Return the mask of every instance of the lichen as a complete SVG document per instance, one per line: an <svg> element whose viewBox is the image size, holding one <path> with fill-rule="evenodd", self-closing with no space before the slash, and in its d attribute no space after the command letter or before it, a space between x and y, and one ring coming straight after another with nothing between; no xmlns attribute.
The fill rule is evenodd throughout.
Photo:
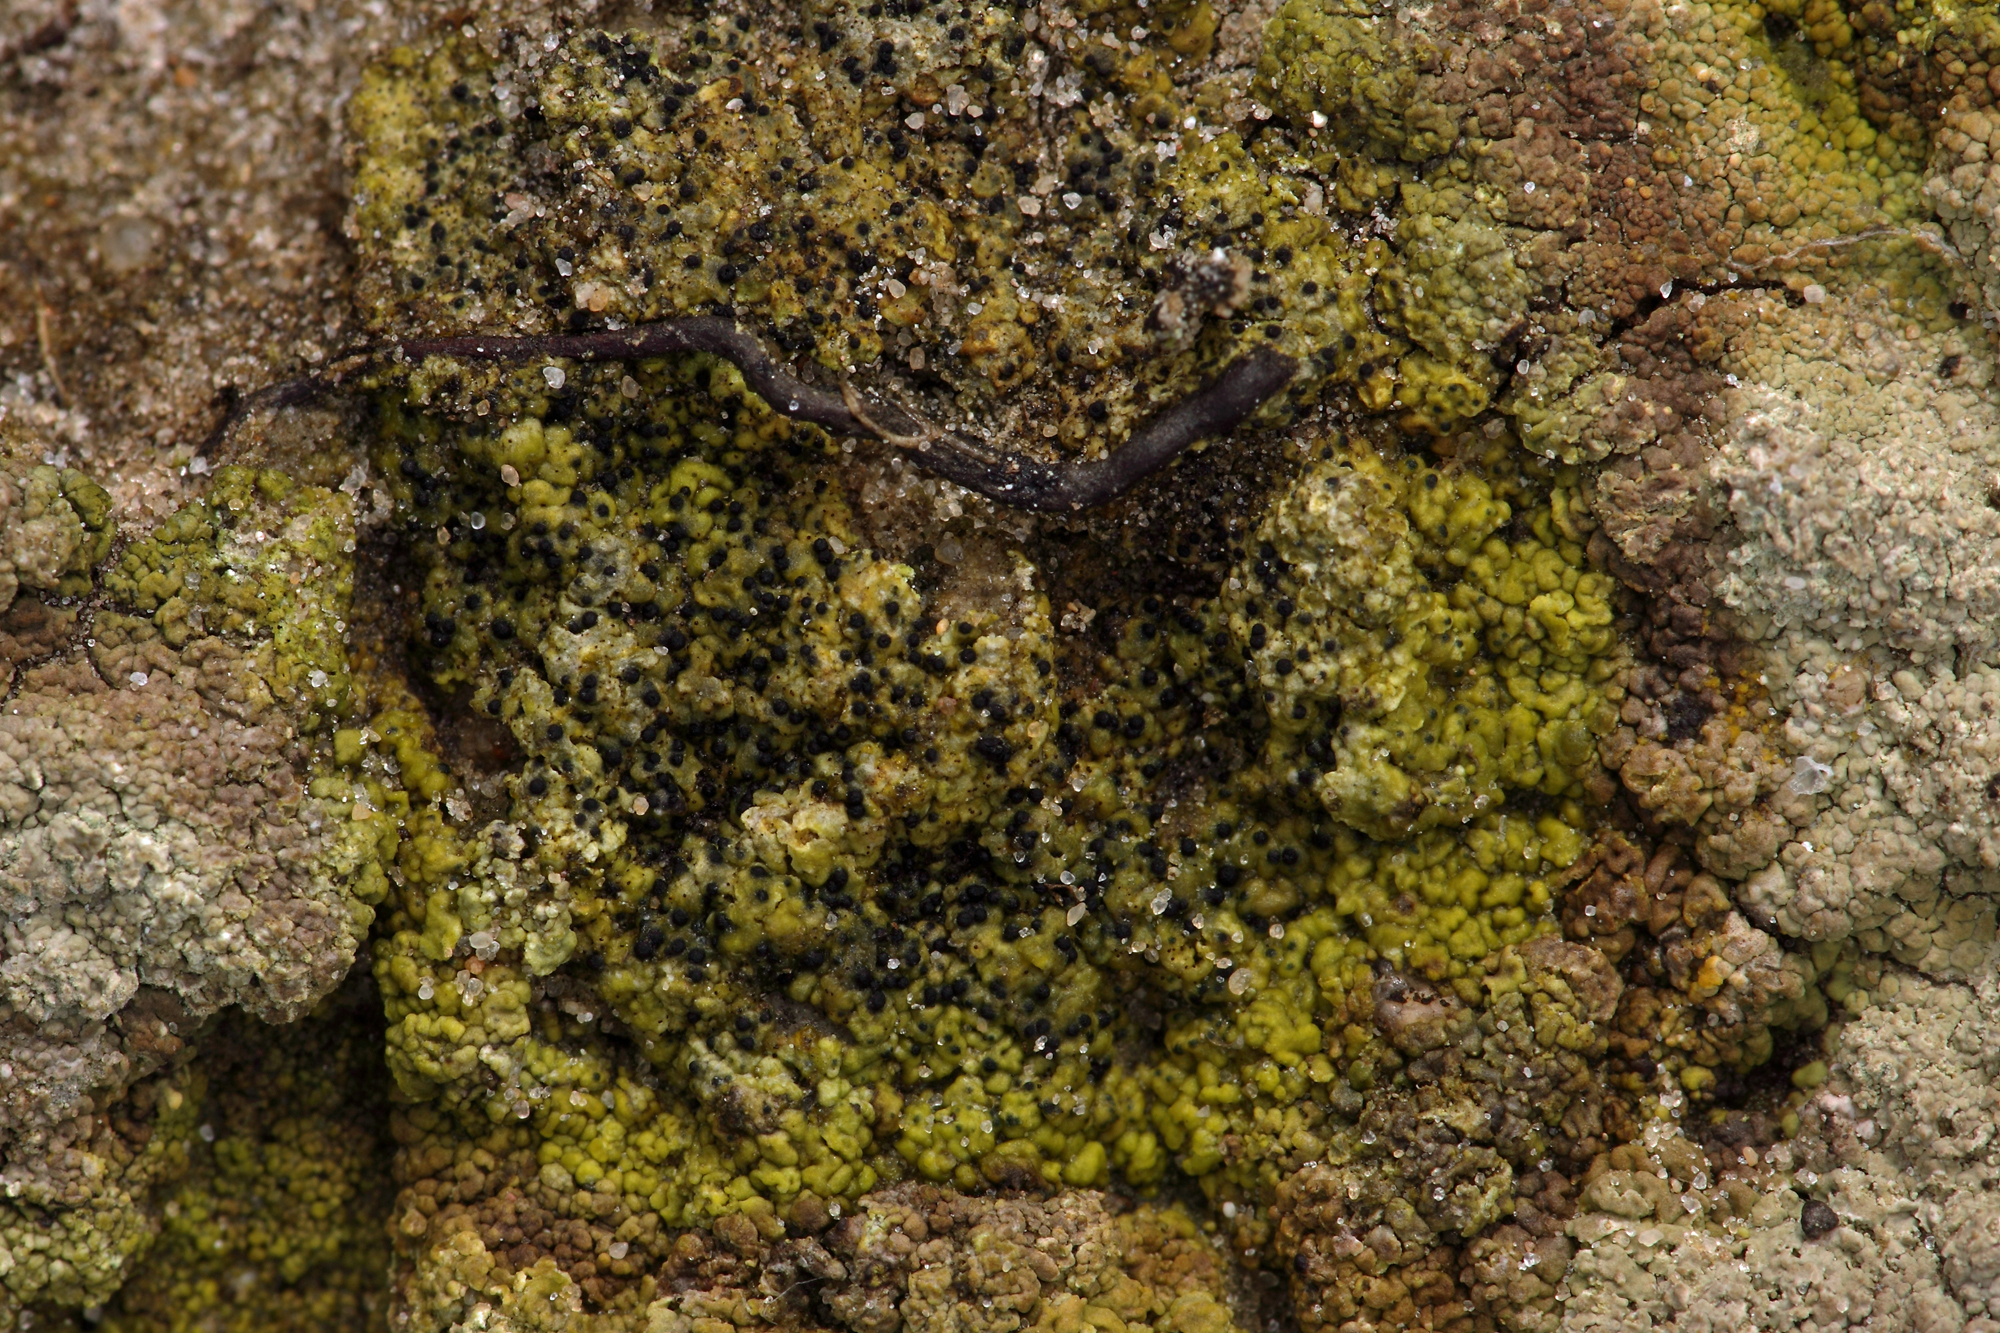
<svg viewBox="0 0 2000 1333"><path fill-rule="evenodd" d="M1004 517L916 473L924 458L795 426L718 361L338 364L368 397L369 460L342 489L373 492L376 620L350 641L343 500L236 471L113 563L105 500L55 469L13 470L0 504L49 537L0 551L20 588L0 627L33 743L72 765L230 716L228 775L339 926L215 983L207 955L62 934L39 900L6 961L10 1162L73 1152L110 1185L30 1179L69 1249L2 1222L17 1297L96 1300L143 1248L159 1175L89 1137L100 1108L161 1106L176 1003L302 1010L370 926L396 1109L393 1228L395 1312L420 1327L718 1330L726 1324L952 1327L1590 1327L1724 1312L1810 1278L1862 1320L1888 1296L1940 1324L1992 1308L1988 1245L1923 1246L1911 1217L1988 1222L1976 1192L1913 1184L1974 1113L1981 1031L1955 981L1991 976L1991 355L1965 318L1990 282L1991 35L1975 13L1818 0L1573 8L1291 0L1265 18L1176 3L1056 10L812 4L767 23L666 15L649 34L524 33L475 21L376 66L352 102L361 314L376 336L607 329L701 313L734 318L801 374L1035 456L1092 457L1254 347L1298 357L1301 374L1242 434L1102 516ZM377 1253L356 1238L210 1224L347 1197L363 1154L296 1125L197 1159L162 1247L127 1289L135 1322L219 1316L212 1243L300 1286L259 1318L340 1318ZM1953 1078L1906 1118L1890 1091L1925 1059ZM240 874L236 828L196 846ZM1756 1319L1789 1328L1808 1308L1767 1300Z"/></svg>
<svg viewBox="0 0 2000 1333"><path fill-rule="evenodd" d="M578 326L726 310L800 363L920 402L923 414L1060 451L1098 448L1259 338L1314 361L1283 412L1338 384L1409 434L1293 425L1301 454L1217 590L1126 603L1085 653L1065 656L1038 569L1024 553L984 555L985 598L957 596L937 565L878 551L828 473L832 442L773 413L721 362L405 366L375 374L382 477L415 556L420 675L509 737L480 820L413 805L377 963L412 1144L403 1241L421 1272L445 1272L445 1236L478 1234L479 1263L524 1275L550 1257L601 1308L644 1309L684 1227L791 1235L789 1217L916 1179L958 1188L1198 1185L1254 1246L1310 1161L1373 1180L1370 1206L1425 1209L1432 1158L1466 1168L1465 1196L1406 1240L1423 1264L1509 1215L1515 1174L1602 1129L1586 1065L1606 1052L1621 986L1596 938L1553 910L1602 860L1584 860L1614 781L1597 760L1624 693L1612 580L1589 567L1588 479L1568 462L1638 445L1593 319L1551 315L1604 408L1578 424L1505 387L1505 360L1545 335L1531 311L1577 270L1550 242L1587 196L1557 173L1528 205L1494 192L1576 159L1536 138L1458 149L1436 79L1419 40L1372 85L1351 56L1379 21L1294 3L1271 30L1304 54L1260 67L1324 141L1183 127L1178 104L1076 120L1055 136L1028 120L1009 18L988 14L946 39L993 47L931 94L903 87L912 24L884 19L882 69L862 15L829 11L815 39L733 31L568 39L530 60L449 43L387 62L356 101L362 249L374 319L386 330ZM1708 1046L1667 1049L1642 1017L1623 1058L1737 1070L1768 1055L1772 1026L1810 1020L1817 970L1785 971L1768 936L1703 917L1698 957L1758 979ZM1342 239L1323 222L1339 142L1376 163L1340 167L1337 199L1401 200L1394 243ZM1417 1087L1446 1129L1395 1129L1421 1149L1401 1175L1369 1147ZM1257 228L1247 299L1198 264ZM485 1187L468 1195L447 1182L477 1156ZM1465 431L1496 400L1521 422Z"/></svg>
<svg viewBox="0 0 2000 1333"><path fill-rule="evenodd" d="M368 817L389 795L369 796L332 765L330 725L350 704L344 633L354 547L346 497L267 474L225 468L207 492L100 569L111 539L105 496L84 479L45 467L28 472L25 493L64 538L33 549L60 564L16 568L21 589L6 617L10 694L0 724L0 890L7 912L0 992L3 1002L7 1200L0 1212L0 1278L11 1301L98 1304L115 1291L155 1230L153 1192L176 1149L158 1137L188 1093L172 1064L203 1019L232 1004L276 1020L297 1017L340 983L370 926L396 830ZM23 519L31 538L49 525Z"/></svg>
<svg viewBox="0 0 2000 1333"><path fill-rule="evenodd" d="M1368 449L1336 453L1329 446L1272 511L1259 531L1255 573L1230 590L1231 629L1245 645L1274 724L1308 766L1328 770L1309 777L1329 811L1346 824L1380 838L1459 824L1503 805L1509 791L1578 798L1596 767L1596 741L1616 720L1600 689L1616 672L1612 579L1585 567L1582 539L1569 514L1577 502L1575 473L1510 475L1506 468L1436 468L1413 456L1392 464ZM1549 858L1567 865L1575 851ZM1504 444L1488 454L1504 461Z"/></svg>
<svg viewBox="0 0 2000 1333"><path fill-rule="evenodd" d="M295 1012L342 974L386 886L379 865L382 831L353 816L355 791L309 741L346 707L348 685L340 618L350 596L351 536L341 498L271 475L225 469L206 500L181 509L148 538L130 545L102 580L107 603L94 614L83 650L30 671L0 730L12 800L0 861L10 908L8 960L0 969L9 1002L39 1020L108 1017L145 984L172 988L204 1012L238 999L274 1016ZM82 930L68 920L76 905L103 900L102 918ZM54 805L31 796L57 773L69 798ZM297 817L276 835L250 831L280 808ZM282 939L250 924L276 913L292 920ZM180 786L199 775L204 789L198 802Z"/></svg>
<svg viewBox="0 0 2000 1333"><path fill-rule="evenodd" d="M13 1168L0 1216L0 1277L10 1310L39 1301L72 1308L98 1304L116 1292L154 1239L150 1205L155 1188L177 1177L186 1165L186 1137L192 1133L196 1105L187 1075L177 1072L141 1080L122 1090L114 1114L85 1113L52 1133L19 1136L30 1140L30 1150L54 1148L53 1156L30 1169Z"/></svg>
<svg viewBox="0 0 2000 1333"><path fill-rule="evenodd" d="M798 29L716 24L662 44L600 35L560 44L551 60L508 69L462 45L391 56L357 94L353 121L362 146L355 227L369 239L369 293L378 324L464 326L502 317L519 326L560 326L572 311L634 323L726 307L793 356L833 374L862 374L940 422L1018 430L1031 423L1061 451L1109 448L1238 353L1265 346L1311 361L1296 394L1372 371L1391 343L1362 309L1369 283L1354 248L1318 213L1298 209L1309 187L1293 162L1257 152L1230 129L1200 129L1161 69L1186 61L1172 46L1176 9L1132 18L1155 33L1092 62L1088 95L1082 71L1056 76L1012 12L986 8L960 22L871 17L835 4ZM1139 91L1130 118L1084 119L1054 137L1033 115L1049 79L1062 106L1105 88ZM1200 272L1218 250L1246 256L1247 286L1204 284Z"/></svg>
<svg viewBox="0 0 2000 1333"><path fill-rule="evenodd" d="M1297 119L1330 130L1329 139L1354 143L1379 161L1414 165L1450 152L1459 137L1458 112L1443 89L1436 44L1423 29L1360 4L1287 0L1266 28L1258 73L1260 85L1273 91L1273 103ZM1372 191L1341 202L1348 211L1363 211L1374 199Z"/></svg>
<svg viewBox="0 0 2000 1333"><path fill-rule="evenodd" d="M675 1227L810 1196L850 1200L889 1180L1152 1186L1174 1171L1223 1198L1254 1198L1333 1134L1324 1106L1393 1074L1403 1058L1372 1033L1373 964L1402 966L1478 1001L1503 948L1552 928L1550 876L1582 854L1590 820L1573 801L1534 815L1509 809L1511 794L1579 795L1609 636L1603 589L1555 529L1548 479L1516 471L1505 447L1443 473L1348 443L1295 491L1309 506L1341 484L1378 489L1399 525L1364 539L1464 573L1455 601L1411 584L1378 598L1371 554L1301 565L1317 531L1361 531L1314 508L1270 520L1285 550L1255 542L1225 598L1140 612L1104 658L1091 709L1051 691L1049 612L1024 564L998 607L942 619L912 570L859 547L843 500L811 475L825 445L744 397L733 369L696 361L570 372L559 396L527 370L488 416L412 418L392 399L379 463L423 537L423 621L431 678L507 726L523 760L506 775L510 815L467 838L441 825L408 841L405 892L376 965L391 1017L391 1062L406 1091L452 1112L431 1134L471 1133L517 1159L563 1210L598 1192ZM1298 770L1314 754L1342 776L1353 769L1298 720L1308 698L1324 724L1348 698L1387 690L1367 648L1454 614L1465 621L1457 649L1396 668L1425 704L1463 710L1466 760L1402 755L1428 777L1458 764L1463 792L1383 801ZM1321 685L1313 644L1285 650L1283 635L1346 636L1347 679ZM1190 765L1237 753L1211 789L1188 791ZM1501 493L1535 517L1512 543L1491 536L1510 515ZM1348 733L1337 749L1413 745ZM621 1033L637 1062L590 1034Z"/></svg>
<svg viewBox="0 0 2000 1333"><path fill-rule="evenodd" d="M157 1231L90 1324L108 1330L320 1329L351 1330L388 1327L385 1274L390 1256L385 1226L392 1193L378 1002L364 984L351 984L298 1023L272 1028L234 1013L201 1034L200 1050L178 1087L186 1102L151 1128L155 1141L179 1160L154 1199Z"/></svg>
<svg viewBox="0 0 2000 1333"><path fill-rule="evenodd" d="M18 451L10 437L0 436L0 543L0 613L7 611L21 590L56 598L74 597L90 588L90 570L108 554L114 535L109 512L109 498L102 488L77 469L30 463L10 456Z"/></svg>
<svg viewBox="0 0 2000 1333"><path fill-rule="evenodd" d="M217 475L204 500L176 511L144 539L128 546L103 578L103 591L121 614L115 617L126 656L143 655L136 646L157 639L176 651L203 635L268 641L261 682L237 681L234 688L259 690L260 699L240 701L245 707L285 706L300 717L299 729L311 734L352 711L343 616L352 599L353 531L345 500L272 471L226 468ZM134 616L151 621L150 631L134 625Z"/></svg>

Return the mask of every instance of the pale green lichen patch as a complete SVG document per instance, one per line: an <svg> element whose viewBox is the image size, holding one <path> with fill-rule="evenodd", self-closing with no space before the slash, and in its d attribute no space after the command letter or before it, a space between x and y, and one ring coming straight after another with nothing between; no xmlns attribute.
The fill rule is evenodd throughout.
<svg viewBox="0 0 2000 1333"><path fill-rule="evenodd" d="M107 555L113 538L109 497L103 489L79 471L42 464L29 465L0 458L0 610L5 612L21 589L57 597L75 597L91 589L91 569Z"/></svg>
<svg viewBox="0 0 2000 1333"><path fill-rule="evenodd" d="M301 730L319 732L352 712L353 698L345 648L345 615L352 601L354 534L346 499L269 471L230 467L221 469L203 500L176 511L146 538L130 545L104 576L103 589L115 605L148 619L151 634L176 651L208 635L233 643L269 643L260 680L232 682L233 690L253 689L301 717Z"/></svg>
<svg viewBox="0 0 2000 1333"><path fill-rule="evenodd" d="M45 563L15 570L22 588L63 599L60 612L15 604L10 628L41 625L0 715L0 894L5 906L6 1107L0 1118L10 1168L0 1231L0 1301L100 1305L122 1285L158 1230L155 1191L184 1167L196 1089L173 1059L211 1013L235 1005L272 1019L297 1018L349 971L388 884L382 865L397 833L371 800L332 765L327 730L350 697L343 621L351 594L353 529L347 497L267 474L225 468L210 489L104 565L112 534L107 496L84 478L46 466L0 480L32 510L8 535L25 534Z"/></svg>
<svg viewBox="0 0 2000 1333"><path fill-rule="evenodd" d="M369 799L330 762L329 725L352 706L343 622L350 602L353 532L347 497L248 470L224 469L206 497L179 510L105 569L85 640L22 677L0 730L0 775L6 794L0 826L0 878L11 922L4 988L9 1001L39 1021L105 1021L148 985L174 992L199 1015L238 1001L269 1017L294 1015L331 987L350 964L387 886L382 870L383 840L393 849L395 830L370 818L384 798Z"/></svg>

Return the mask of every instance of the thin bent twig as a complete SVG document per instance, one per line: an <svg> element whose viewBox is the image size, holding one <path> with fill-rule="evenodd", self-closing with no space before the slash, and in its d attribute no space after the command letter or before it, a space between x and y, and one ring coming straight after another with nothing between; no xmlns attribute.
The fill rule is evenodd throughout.
<svg viewBox="0 0 2000 1333"><path fill-rule="evenodd" d="M770 356L761 341L725 317L693 316L613 330L569 334L470 335L404 340L344 355L319 374L269 387L238 401L208 441L211 446L250 413L308 403L358 374L394 359L421 360L428 357L515 362L545 357L578 360L629 360L678 353L710 353L733 362L750 388L780 414L846 435L870 435L910 452L916 465L1003 505L1041 511L1069 511L1103 504L1126 492L1201 438L1228 432L1289 383L1299 367L1296 359L1262 347L1238 357L1210 381L1155 418L1105 458L1088 462L1049 463L1006 452L958 431L941 431L890 405L865 410L850 386L838 396L805 383Z"/></svg>

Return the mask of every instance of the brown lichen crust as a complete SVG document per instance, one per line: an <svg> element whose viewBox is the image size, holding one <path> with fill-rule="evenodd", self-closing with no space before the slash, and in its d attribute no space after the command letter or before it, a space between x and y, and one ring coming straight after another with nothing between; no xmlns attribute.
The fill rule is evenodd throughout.
<svg viewBox="0 0 2000 1333"><path fill-rule="evenodd" d="M635 1327L658 1333L704 1333L749 1322L808 1333L1036 1329L1067 1333L1098 1329L1156 1330L1160 1333L1232 1333L1242 1326L1231 1313L1227 1259L1178 1206L1109 1206L1100 1194L1064 1192L1044 1198L968 1198L951 1189L908 1184L867 1197L849 1211L816 1201L792 1208L785 1223L732 1216L708 1234L683 1234L646 1288L659 1293L633 1322L594 1313L564 1266L548 1258L510 1276L469 1227L445 1234L405 1297L415 1309L465 1308L464 1327L513 1330Z"/></svg>

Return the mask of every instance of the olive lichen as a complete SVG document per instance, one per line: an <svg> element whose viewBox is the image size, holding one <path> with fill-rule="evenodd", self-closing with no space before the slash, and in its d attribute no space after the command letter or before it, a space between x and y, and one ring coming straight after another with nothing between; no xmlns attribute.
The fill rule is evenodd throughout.
<svg viewBox="0 0 2000 1333"><path fill-rule="evenodd" d="M1264 160L1233 131L1182 129L1178 98L1158 93L1135 124L1087 119L1054 134L1034 116L1042 84L1016 16L992 8L938 33L929 22L880 21L835 5L812 19L811 36L701 29L659 52L635 40L564 43L552 60L509 72L463 46L395 57L375 73L356 100L358 231L371 239L368 296L398 334L506 319L518 329L561 328L571 312L632 325L729 309L792 356L829 374L859 374L933 426L1072 455L1104 451L1237 356L1266 349L1307 363L1295 391L1349 377L1389 345L1361 309L1368 283L1352 246L1300 203L1308 187L1283 160ZM1203 285L1209 253L1240 252L1244 284ZM1127 78L1175 54L1150 42L1136 58L1120 51Z"/></svg>
<svg viewBox="0 0 2000 1333"><path fill-rule="evenodd" d="M220 444L342 491L190 466L186 510L151 528L72 475L53 444L5 473L12 603L0 616L16 789L0 855L35 846L45 809L119 842L165 828L178 849L146 870L192 891L131 925L103 885L25 907L1 967L8 1300L87 1304L131 1325L373 1318L385 1268L398 1325L480 1328L960 1327L1615 1327L1643 1318L1801 1326L1908 1308L1945 1327L1992 1311L1976 1138L1992 953L1988 507L1992 358L1970 315L1986 298L1992 27L1959 5L1458 3L1395 9L1316 0L1221 14L1205 4L992 7L811 4L763 22L671 11L603 35L477 12L376 66L353 100L354 240L369 355L325 362L312 384L358 387L358 450L308 458L242 431ZM1229 442L1091 513L1004 514L909 467L953 431L1023 488L1116 462L1166 410L1258 359L1287 368L1286 390ZM208 1121L247 1020L201 1021L218 1002L303 1011L367 934L397 1104L355 1109L346 1136L313 1128L334 1080L288 1055ZM367 1026L345 1009L289 1031L379 1090L336 1038ZM354 1200L362 1221L305 1235L295 1218ZM23 894L77 887L15 859ZM349 597L348 495L365 572Z"/></svg>

